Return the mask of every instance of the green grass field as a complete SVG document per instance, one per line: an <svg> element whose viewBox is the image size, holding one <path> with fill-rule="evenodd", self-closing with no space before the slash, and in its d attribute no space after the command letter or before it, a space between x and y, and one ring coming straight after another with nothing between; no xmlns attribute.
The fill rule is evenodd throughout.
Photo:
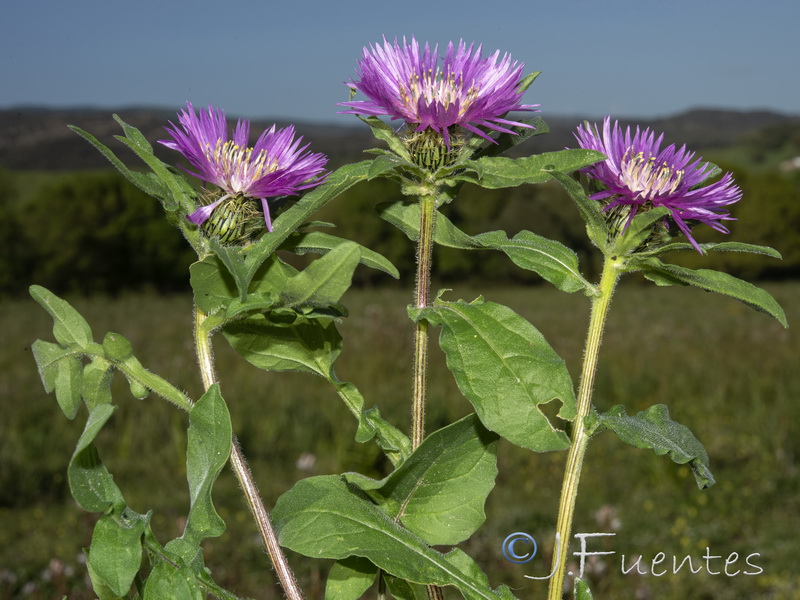
<svg viewBox="0 0 800 600"><path fill-rule="evenodd" d="M689 426L708 450L717 485L700 492L689 470L648 452L625 446L609 433L601 434L590 444L577 511L575 532L615 532L615 537L589 543L591 549L617 552L587 562L588 576L597 599L789 599L798 597L797 553L800 549L800 488L797 470L800 433L800 335L734 301L695 290L635 285L622 286L615 297L601 358L596 399L601 410L622 402L631 414L657 403L668 403L673 419ZM96 515L84 513L73 503L65 483L66 465L82 429L85 410L71 423L58 411L54 397L44 394L29 348L35 338L52 339L50 318L31 300L4 301L0 315L4 340L0 361L0 599L90 598L80 549L88 545ZM324 380L298 374L265 374L246 363L216 339L217 364L236 430L268 505L302 476L355 470L379 476L387 467L374 446L354 443L354 420ZM464 547L489 574L492 585L509 584L520 600L543 598L547 583L524 578L547 574L564 453L537 455L505 444L500 447L498 485L487 506L487 523ZM122 380L114 382L119 410L99 439L99 450L134 511L154 510L153 528L162 543L180 534L188 503L184 476L185 416L157 397L134 401ZM405 312L409 294L395 290L352 291L344 298L352 315L341 325L346 347L336 366L339 378L356 383L370 404L379 404L383 415L402 428L408 427L412 333ZM74 305L87 317L98 340L108 329L129 337L141 362L198 398L201 385L194 369L191 298L133 295L115 299L75 299ZM245 597L276 598L281 596L231 472L224 471L215 489L215 501L229 532L205 544L205 558L217 581ZM588 300L542 287L482 290L487 299L510 305L538 326L577 375L588 316ZM428 420L430 430L471 411L446 371L442 355L434 349L431 367ZM538 540L541 554L525 566L508 563L501 554L502 539L515 531L527 531ZM291 556L307 598L322 598L329 562ZM800 323L800 282L766 285L786 309L790 325ZM719 574L672 572L672 559L690 555L696 569L707 549L716 559L709 564ZM622 553L628 568L639 554L646 568L663 551L662 576L621 574ZM464 288L446 296L472 299L477 292ZM746 556L764 572L747 576Z"/></svg>

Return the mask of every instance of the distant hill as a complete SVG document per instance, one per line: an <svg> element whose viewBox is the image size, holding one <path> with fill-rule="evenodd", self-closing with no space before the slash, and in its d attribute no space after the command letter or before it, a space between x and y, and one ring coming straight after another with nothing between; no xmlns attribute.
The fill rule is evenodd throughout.
<svg viewBox="0 0 800 600"><path fill-rule="evenodd" d="M110 115L117 113L128 123L140 129L147 139L154 143L156 154L166 161L173 161L175 154L165 149L159 150L156 141L165 137L164 126L168 120L176 120L175 110L139 107L113 109L52 109L33 107L18 107L0 110L0 167L11 169L62 170L102 168L109 165L96 150L66 127L69 123L88 131L124 156L128 151L112 137L121 131ZM724 148L739 142L745 137L763 129L797 121L800 117L765 111L739 111L708 109L697 109L675 115L651 120L619 120L624 124L629 123L665 132L667 141L683 143L694 149ZM374 146L375 142L368 129L354 119L352 127L313 123L295 123L296 128L314 150L329 155L333 167L360 157L363 150ZM551 134L533 138L525 144L528 152L555 150L574 145L573 130L585 117L555 115L541 114L550 128ZM265 121L253 121L252 131L257 133L273 123ZM279 127L289 123L277 122Z"/></svg>

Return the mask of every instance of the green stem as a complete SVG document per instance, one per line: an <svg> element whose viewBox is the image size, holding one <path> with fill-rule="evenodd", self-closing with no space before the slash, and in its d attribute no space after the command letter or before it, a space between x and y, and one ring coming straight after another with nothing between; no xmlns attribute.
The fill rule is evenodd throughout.
<svg viewBox="0 0 800 600"><path fill-rule="evenodd" d="M436 194L428 194L420 197L420 233L417 252L417 263L416 286L414 297L415 307L421 309L428 307L429 303L431 266L432 260L433 239L436 211ZM428 322L424 319L419 319L416 324L415 332L412 400L412 450L418 447L423 441L425 434L425 412L428 338Z"/></svg>
<svg viewBox="0 0 800 600"><path fill-rule="evenodd" d="M109 362L129 379L139 383L170 402L179 408L187 412L191 410L193 403L188 396L166 380L145 369L133 356L128 359L117 359L109 358L102 345L95 343L91 343L74 354L98 358Z"/></svg>
<svg viewBox="0 0 800 600"><path fill-rule="evenodd" d="M614 257L606 257L597 295L593 298L590 323L585 346L584 359L578 395L577 415L573 423L572 443L568 455L562 487L557 526L558 543L558 552L554 554L552 568L554 575L550 582L548 600L560 600L562 596L569 544L580 477L586 449L589 439L585 429L584 421L590 412L600 345L611 300L624 262Z"/></svg>
<svg viewBox="0 0 800 600"><path fill-rule="evenodd" d="M235 435L232 440L232 446L230 460L232 468L240 484L249 507L259 529L262 539L282 587L289 600L303 600L302 594L286 558L278 542L276 534L253 477ZM195 344L203 385L206 390L216 382L211 341L211 329L206 326L207 315L196 306L195 311Z"/></svg>
<svg viewBox="0 0 800 600"><path fill-rule="evenodd" d="M428 307L430 299L430 280L436 211L436 193L431 193L420 196L420 230L417 252L417 262L416 285L414 296L415 308L420 309ZM427 320L421 319L416 322L414 348L412 404L412 431L411 446L413 451L421 444L425 436L425 415L427 372L428 326ZM442 590L434 585L428 585L427 592L429 600L443 600Z"/></svg>

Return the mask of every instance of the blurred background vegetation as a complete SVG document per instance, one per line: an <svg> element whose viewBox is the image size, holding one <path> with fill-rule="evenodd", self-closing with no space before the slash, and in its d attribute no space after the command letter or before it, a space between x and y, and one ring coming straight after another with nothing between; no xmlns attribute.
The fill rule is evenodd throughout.
<svg viewBox="0 0 800 600"><path fill-rule="evenodd" d="M597 402L602 409L623 402L630 414L657 403L668 403L673 419L688 425L707 448L718 485L699 492L689 471L661 457L626 447L606 433L590 444L575 531L615 531L616 539L595 546L618 554L591 562L589 576L597 598L797 599L797 533L800 528L800 482L798 475L800 337L738 303L693 289L657 288L631 276L616 294L598 377ZM66 420L42 389L29 348L35 338L52 339L50 318L25 296L32 282L66 295L88 319L98 339L109 329L129 337L141 362L198 398L201 388L194 367L191 303L186 274L193 257L178 233L163 222L158 204L96 161L64 166L83 155L82 140L53 143L64 156L18 163L2 150L12 134L0 142L0 320L3 339L0 355L0 599L91 598L80 549L88 544L97 515L80 512L70 497L64 473L83 424ZM300 477L354 470L380 477L388 468L373 445L355 444L352 418L324 381L298 374L263 374L240 359L219 338L216 345L218 366L237 432L269 506ZM686 133L701 130L680 120L662 126L671 142L686 139L705 157L734 172L745 199L733 207L732 239L773 246L785 256L783 261L733 254L676 256L687 266L721 269L765 286L783 304L791 326L800 320L800 173L786 162L800 154L800 124L791 118L742 128L740 135L703 133L706 144ZM374 205L401 198L392 184L380 181L356 186L316 217L337 223L338 232L388 256L401 270L400 282L362 268L345 301L352 315L341 324L346 346L336 368L340 378L352 381L393 423L406 428L412 333L405 312L412 283L413 250L408 240L375 216ZM464 547L488 572L493 585L509 584L521 600L544 596L546 584L523 578L546 574L565 454L536 455L505 444L500 448L498 488L489 500L487 525ZM100 452L135 511L154 510L153 527L162 543L180 534L188 503L185 485L185 416L157 398L134 401L122 380L114 383L119 410L99 440ZM566 361L577 380L589 301L553 291L497 253L441 251L434 257L440 285L455 289L447 297L472 299L478 294L512 307L537 326ZM492 192L469 188L443 211L467 232L528 229L577 248L589 275L597 265L571 203L555 185ZM230 530L206 545L206 560L218 581L241 594L258 598L281 597L232 474L223 471L214 499ZM707 548L722 557L759 553L760 576L669 573L663 577L620 575L621 554L648 562L660 551L679 560L691 554L696 566ZM470 411L434 348L432 365L429 424L431 430ZM329 152L334 166L357 158L370 141L359 131L308 130L306 136L316 150ZM503 538L514 531L529 531L540 543L541 556L523 567L506 562L499 551ZM308 598L322 598L329 563L290 556ZM528 153L562 147L570 142L543 142L544 136L529 141ZM700 242L726 237L698 228ZM721 115L701 115L705 124L721 122ZM551 123L556 141L567 138ZM98 160L89 146L85 161ZM50 115L54 131L64 124ZM164 119L150 115L154 127Z"/></svg>

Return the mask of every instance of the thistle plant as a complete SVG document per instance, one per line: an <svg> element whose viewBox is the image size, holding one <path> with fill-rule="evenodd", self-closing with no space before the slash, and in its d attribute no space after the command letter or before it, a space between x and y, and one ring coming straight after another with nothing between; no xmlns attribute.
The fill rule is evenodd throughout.
<svg viewBox="0 0 800 600"><path fill-rule="evenodd" d="M690 466L701 489L714 483L707 452L687 427L671 420L668 407L659 404L630 417L622 404L602 413L593 397L599 350L612 297L622 274L639 272L659 286L688 285L728 295L787 324L782 309L766 291L721 272L688 269L663 261L664 254L683 250L748 252L779 258L773 249L734 242L698 243L692 229L700 223L725 232L726 208L743 196L730 175L709 164L647 130L624 131L608 117L602 126L585 124L576 131L577 148L509 159L501 154L549 128L541 118L518 118L509 112L533 112L538 105L521 103L539 73L523 76L523 65L498 52L484 58L481 46L449 43L443 55L413 38L365 48L343 112L358 115L383 145L370 151L373 157L325 174L326 157L308 152L291 128L265 131L250 147L248 122L240 121L230 135L223 111L211 108L195 113L191 103L167 129L172 139L160 143L181 153L207 187L198 190L179 170L158 160L139 131L118 119L125 135L118 138L151 169L146 174L130 169L90 133L75 128L131 181L163 204L168 220L178 227L199 256L189 273L195 301L195 344L204 394L196 401L141 365L125 337L111 332L97 344L86 320L63 300L36 285L30 292L53 317L56 343L36 341L33 350L44 384L70 419L86 405L88 421L68 468L71 491L81 508L100 514L86 563L98 598L236 598L214 582L202 559L202 541L225 531L211 501L212 483L230 460L285 595L293 600L303 598L281 547L310 557L336 560L327 580L326 598L356 600L374 587L378 596L410 600L441 597L443 587L452 586L467 600L513 600L514 594L505 584L494 587L475 561L455 545L469 539L486 520L484 505L495 484L499 438L532 452L564 452L566 461L554 541L548 600L562 599L571 531L584 456L590 438L608 429L623 441ZM381 480L354 472L302 478L269 509L262 501L233 432L222 390L225 378L214 371L212 339L218 332L243 359L266 371L292 371L324 377L355 418L355 440L377 444L392 467ZM354 185L377 177L395 181L407 199L377 206L378 216L400 229L415 246L416 275L409 316L414 335L410 425L388 423L376 407L369 408L355 384L338 379L333 366L343 347L335 324L348 315L341 301L359 264L399 277L391 262L365 247L318 230L328 224L311 220L312 214ZM150 526L151 515L132 512L92 443L115 409L109 386L115 369L127 378L134 396L144 398L152 392L189 413L187 472L191 504L184 535L161 546ZM577 395L565 363L534 326L510 308L481 297L470 301L446 299L448 291L431 292L434 245L472 252L497 252L566 293L582 292L592 305ZM488 190L551 182L562 185L604 262L599 282L591 283L581 272L577 254L563 244L528 231L467 234L446 216L465 182ZM475 413L430 433L426 426L427 384L430 329L440 328L439 344L458 388ZM286 253L322 255L300 271L284 260ZM585 580L574 578L575 597L592 598ZM557 420L542 409L557 401ZM400 122L398 128L383 122L380 115Z"/></svg>

